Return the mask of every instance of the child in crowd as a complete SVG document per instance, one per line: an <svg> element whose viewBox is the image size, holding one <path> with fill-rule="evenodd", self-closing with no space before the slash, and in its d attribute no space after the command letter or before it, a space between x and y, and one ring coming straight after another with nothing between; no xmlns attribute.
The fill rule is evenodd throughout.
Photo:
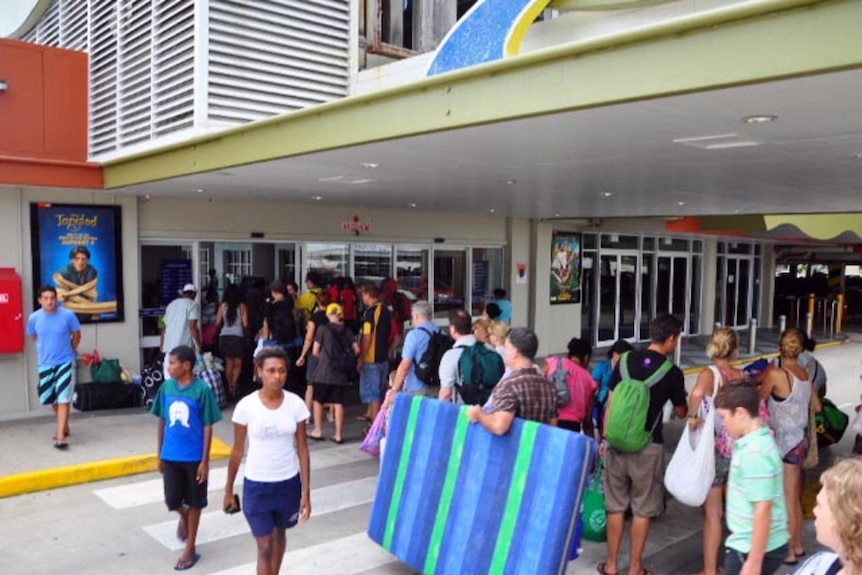
<svg viewBox="0 0 862 575"><path fill-rule="evenodd" d="M729 434L735 438L728 481L726 515L729 534L726 543L725 575L770 575L778 569L787 555L789 536L783 486L783 463L774 438L759 416L760 397L754 385L742 382L731 382L721 387L715 399L715 405Z"/></svg>

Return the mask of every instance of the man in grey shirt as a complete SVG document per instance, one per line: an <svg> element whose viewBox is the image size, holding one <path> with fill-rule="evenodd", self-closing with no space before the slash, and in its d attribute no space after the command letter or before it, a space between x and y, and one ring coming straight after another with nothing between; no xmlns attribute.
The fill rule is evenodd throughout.
<svg viewBox="0 0 862 575"><path fill-rule="evenodd" d="M165 380L170 378L168 371L169 356L168 352L179 346L187 346L200 352L202 348L201 341L201 335L199 327L200 309L196 300L197 290L193 284L185 284L180 297L173 300L165 309L164 324L161 335L161 351L165 353L164 366Z"/></svg>
<svg viewBox="0 0 862 575"><path fill-rule="evenodd" d="M476 344L476 339L472 334L472 320L470 314L463 309L449 311L449 335L455 340L455 345L442 356L439 368L439 375L441 386L438 396L438 400L459 403L463 403L455 392L455 385L460 383L459 361L465 349Z"/></svg>

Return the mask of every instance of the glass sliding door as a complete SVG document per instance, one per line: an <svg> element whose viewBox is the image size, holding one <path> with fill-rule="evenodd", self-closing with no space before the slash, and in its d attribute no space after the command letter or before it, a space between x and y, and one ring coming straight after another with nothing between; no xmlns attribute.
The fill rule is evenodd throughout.
<svg viewBox="0 0 862 575"><path fill-rule="evenodd" d="M313 271L320 274L322 285L327 286L336 277L348 275L349 257L349 245L345 243L307 243L306 248L306 271Z"/></svg>
<svg viewBox="0 0 862 575"><path fill-rule="evenodd" d="M465 307L467 265L466 250L441 250L435 249L433 253L433 297L432 302L435 318L446 317L449 310Z"/></svg>
<svg viewBox="0 0 862 575"><path fill-rule="evenodd" d="M599 269L598 312L596 341L601 345L607 344L619 339L636 340L638 333L638 328L639 260L637 253L603 253L599 257Z"/></svg>

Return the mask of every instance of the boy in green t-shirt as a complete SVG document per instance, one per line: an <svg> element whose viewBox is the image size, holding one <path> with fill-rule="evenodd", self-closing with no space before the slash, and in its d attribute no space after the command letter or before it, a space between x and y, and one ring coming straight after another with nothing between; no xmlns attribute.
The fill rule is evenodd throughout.
<svg viewBox="0 0 862 575"><path fill-rule="evenodd" d="M729 434L735 438L729 474L726 509L727 526L730 531L726 544L725 575L770 575L778 569L787 555L789 535L783 485L783 472L782 461L772 434L759 417L759 395L756 387L748 383L736 383L722 387L715 398L715 405Z"/></svg>

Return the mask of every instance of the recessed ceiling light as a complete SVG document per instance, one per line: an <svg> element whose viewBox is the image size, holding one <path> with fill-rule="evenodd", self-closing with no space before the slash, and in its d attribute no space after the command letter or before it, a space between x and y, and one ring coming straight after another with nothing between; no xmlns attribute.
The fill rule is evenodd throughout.
<svg viewBox="0 0 862 575"><path fill-rule="evenodd" d="M685 204L685 202L683 201L678 201L677 204L679 206L684 206Z"/></svg>
<svg viewBox="0 0 862 575"><path fill-rule="evenodd" d="M862 160L862 153L858 153L854 155L854 158L857 160Z"/></svg>
<svg viewBox="0 0 862 575"><path fill-rule="evenodd" d="M494 214L496 210L493 208L489 208L489 213Z"/></svg>
<svg viewBox="0 0 862 575"><path fill-rule="evenodd" d="M505 183L508 185L514 185L518 183L517 180L511 179L510 180L506 180Z"/></svg>
<svg viewBox="0 0 862 575"><path fill-rule="evenodd" d="M323 196L317 195L313 196L312 195L312 199L316 201L321 201L323 198Z"/></svg>
<svg viewBox="0 0 862 575"><path fill-rule="evenodd" d="M417 207L417 203L413 202L412 201L409 205L409 207L415 209Z"/></svg>
<svg viewBox="0 0 862 575"><path fill-rule="evenodd" d="M376 169L380 167L380 163L368 162L363 162L359 164L360 167L368 169Z"/></svg>
<svg viewBox="0 0 862 575"><path fill-rule="evenodd" d="M742 121L748 124L763 124L773 122L779 118L775 115L751 115L743 118L742 117Z"/></svg>
<svg viewBox="0 0 862 575"><path fill-rule="evenodd" d="M603 192L603 196L606 198L609 198L613 196L613 193L611 192Z"/></svg>
<svg viewBox="0 0 862 575"><path fill-rule="evenodd" d="M557 211L554 215L554 217L559 217L562 215L558 212Z"/></svg>
<svg viewBox="0 0 862 575"><path fill-rule="evenodd" d="M204 189L197 189L196 192L199 193L203 193L204 191Z"/></svg>

